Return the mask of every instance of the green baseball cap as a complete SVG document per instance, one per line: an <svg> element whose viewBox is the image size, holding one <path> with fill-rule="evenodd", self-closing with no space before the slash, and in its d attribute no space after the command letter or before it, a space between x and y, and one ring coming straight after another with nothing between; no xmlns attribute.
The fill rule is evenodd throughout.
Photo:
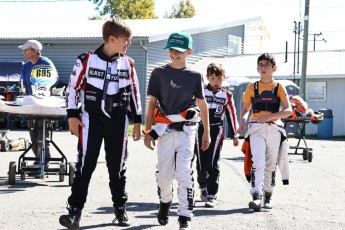
<svg viewBox="0 0 345 230"><path fill-rule="evenodd" d="M192 49L193 42L192 38L188 33L184 32L174 32L176 33L172 33L169 37L166 45L164 49L170 48L183 52L187 51L188 49Z"/></svg>

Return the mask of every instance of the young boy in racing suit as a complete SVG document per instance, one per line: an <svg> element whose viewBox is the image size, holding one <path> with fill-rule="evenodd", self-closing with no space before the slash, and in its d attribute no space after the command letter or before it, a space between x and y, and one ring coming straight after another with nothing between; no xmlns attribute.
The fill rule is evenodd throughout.
<svg viewBox="0 0 345 230"><path fill-rule="evenodd" d="M292 112L291 105L285 87L273 79L273 74L277 68L275 59L271 54L265 53L258 57L257 64L257 70L260 75L260 81L249 84L242 99L244 105L240 115L240 126L238 132L243 133L250 108L253 107L253 114L250 116L248 128L245 138L249 137L250 147L252 157L251 182L251 193L253 200L249 203L249 207L255 211L260 211L263 193L264 195L264 208L272 208L271 199L272 194L275 183L275 175L279 148L283 137L285 133L281 119L290 116Z"/></svg>
<svg viewBox="0 0 345 230"><path fill-rule="evenodd" d="M209 112L210 131L211 139L210 147L205 152L201 148L201 138L203 134L203 126L199 127L196 143L195 152L197 159L197 180L199 184L201 200L205 202L205 207L214 207L216 204L216 196L219 186L219 174L220 176L219 165L220 153L223 145L224 135L223 121L226 116L229 125L230 137L233 141L233 146L238 146L239 143L237 131L238 127L238 123L236 114L236 110L233 98L229 91L225 90L221 86L225 76L225 68L220 64L212 63L208 65L206 75L209 83L204 90Z"/></svg>
<svg viewBox="0 0 345 230"><path fill-rule="evenodd" d="M105 155L109 174L109 186L111 191L114 210L116 216L113 222L117 221L119 226L129 226L130 222L127 217L125 207L127 200L127 193L125 189L126 181L126 162L128 155L127 149L129 120L134 121L133 140L138 141L141 137L141 130L142 114L138 81L133 60L124 54L131 43L132 31L121 18L114 18L106 21L102 28L104 44L92 52L87 52L79 55L72 72L66 92L66 103L69 128L71 134L79 137L78 150L78 159L75 176L71 189L72 193L68 199L69 209L69 214L60 216L60 224L70 229L78 229L82 210L86 201L89 183L93 172L95 170L102 142L104 140ZM78 98L81 102L81 114L78 110Z"/></svg>
<svg viewBox="0 0 345 230"><path fill-rule="evenodd" d="M192 37L188 34L184 32L177 32L170 35L165 49L169 49L168 52L171 62L168 64L154 69L151 74L147 93L149 96L146 112L146 127L144 143L147 148L153 150L155 145L155 139L150 135L151 131L155 108L158 107L161 112L166 115L177 115L181 112L197 104L200 110L200 114L204 129L201 145L202 150L206 150L210 143L208 114L207 105L204 95L202 77L200 73L189 69L186 65L186 57L192 53ZM194 153L195 136L198 128L198 122L187 121L171 123L165 127L164 132L158 138L157 152L158 158L156 176L160 201L159 209L157 217L158 221L161 225L166 225L168 222L169 209L173 198L173 178L177 180L179 186L177 190L179 205L177 212L180 229L191 229L191 219L193 215L194 199L194 188L192 164Z"/></svg>

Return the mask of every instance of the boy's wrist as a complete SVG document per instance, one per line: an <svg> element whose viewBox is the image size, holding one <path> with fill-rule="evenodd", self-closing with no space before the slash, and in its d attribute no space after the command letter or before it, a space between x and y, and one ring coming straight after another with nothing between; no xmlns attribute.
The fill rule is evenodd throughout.
<svg viewBox="0 0 345 230"><path fill-rule="evenodd" d="M149 129L145 130L142 130L143 134L145 134L145 135L150 133L152 130L152 129L147 130Z"/></svg>
<svg viewBox="0 0 345 230"><path fill-rule="evenodd" d="M144 134L149 134L152 130L153 129L148 129L144 131L146 133Z"/></svg>

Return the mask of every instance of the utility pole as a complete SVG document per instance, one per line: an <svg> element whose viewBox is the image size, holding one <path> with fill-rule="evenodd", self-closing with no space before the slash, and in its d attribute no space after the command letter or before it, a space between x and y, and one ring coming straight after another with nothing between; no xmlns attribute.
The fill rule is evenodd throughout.
<svg viewBox="0 0 345 230"><path fill-rule="evenodd" d="M293 31L295 35L294 36L294 58L293 73L295 77L296 71L295 72L296 67L296 46L297 30L297 24L295 20L294 22L294 29Z"/></svg>
<svg viewBox="0 0 345 230"><path fill-rule="evenodd" d="M316 36L320 37L318 36L322 35L322 32L321 32L317 34L313 33L315 34L313 34L314 38L313 42L314 40L313 45L313 51L317 50L316 49Z"/></svg>
<svg viewBox="0 0 345 230"><path fill-rule="evenodd" d="M309 16L310 0L305 0L305 6L304 25L303 44L303 49L302 66L302 70L300 86L300 95L305 101L306 99L306 77L307 63L308 45L308 41L309 21Z"/></svg>
<svg viewBox="0 0 345 230"><path fill-rule="evenodd" d="M301 27L301 22L298 22L294 21L294 29L293 31L295 35L294 46L294 63L293 67L294 81L295 83L295 75L298 74L299 74L300 54L300 39L301 41L300 35L302 30ZM296 43L297 45L297 51L296 48ZM296 56L297 54L297 58ZM297 72L296 70L297 68Z"/></svg>
<svg viewBox="0 0 345 230"><path fill-rule="evenodd" d="M298 22L298 31L297 35L298 33L297 42L297 73L299 73L299 41L301 41L301 36L300 38L301 32L301 22Z"/></svg>
<svg viewBox="0 0 345 230"><path fill-rule="evenodd" d="M324 38L323 38L320 40L321 39L317 40L316 37L317 36L318 37L324 34L321 33L323 32L319 32L319 33L310 34L308 35L313 35L313 51L317 50L316 49L316 41L323 41L326 43L328 41Z"/></svg>

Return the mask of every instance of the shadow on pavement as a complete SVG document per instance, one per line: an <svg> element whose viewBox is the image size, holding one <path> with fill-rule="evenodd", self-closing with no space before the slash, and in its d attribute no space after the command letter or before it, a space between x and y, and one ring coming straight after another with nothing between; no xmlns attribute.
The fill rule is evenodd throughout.
<svg viewBox="0 0 345 230"><path fill-rule="evenodd" d="M157 211L158 209L158 204L154 203L141 203L131 202L127 202L126 206L126 210L129 212L142 212L153 211ZM99 214L109 214L114 212L112 206L108 207L102 207L98 208L96 212L94 212L92 213ZM172 205L171 209L177 208ZM176 205L177 207L177 204Z"/></svg>
<svg viewBox="0 0 345 230"><path fill-rule="evenodd" d="M248 208L233 209L227 210L221 210L206 208L201 209L197 208L198 209L194 209L194 215L199 217L200 216L209 216L224 215L239 214L237 213L244 214L250 214L254 212Z"/></svg>
<svg viewBox="0 0 345 230"><path fill-rule="evenodd" d="M80 230L87 229L99 229L113 226L116 227L123 229L130 230L136 230L149 229L157 225L146 225L136 226L130 227L132 226L126 227L122 227L115 225L117 224L110 223L108 224L102 224L96 225L84 226L80 227ZM63 230L67 228L62 228L59 230Z"/></svg>
<svg viewBox="0 0 345 230"><path fill-rule="evenodd" d="M13 185L9 185L7 179L7 177L1 177L0 180L0 194L4 194L18 192L26 191L29 187L30 188L41 186L48 186L48 185L36 183L24 181L20 181L20 182Z"/></svg>

